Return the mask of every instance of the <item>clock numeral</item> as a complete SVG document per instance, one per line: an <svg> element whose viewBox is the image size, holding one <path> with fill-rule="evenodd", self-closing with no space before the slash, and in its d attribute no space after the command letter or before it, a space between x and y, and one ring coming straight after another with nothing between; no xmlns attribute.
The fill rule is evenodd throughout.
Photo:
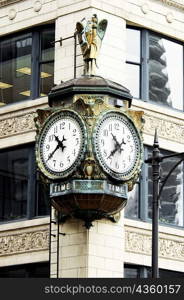
<svg viewBox="0 0 184 300"><path fill-rule="evenodd" d="M125 169L126 165L125 161L123 161L122 164L123 169Z"/></svg>
<svg viewBox="0 0 184 300"><path fill-rule="evenodd" d="M51 142L55 140L55 136L54 135L50 135L49 138L49 142Z"/></svg>
<svg viewBox="0 0 184 300"><path fill-rule="evenodd" d="M129 143L130 139L130 135L127 135L127 140Z"/></svg>
<svg viewBox="0 0 184 300"><path fill-rule="evenodd" d="M103 136L106 137L108 136L108 131L109 130L105 129L103 131Z"/></svg>
<svg viewBox="0 0 184 300"><path fill-rule="evenodd" d="M110 123L109 126L109 131L112 131L113 125L112 127L112 123Z"/></svg>
<svg viewBox="0 0 184 300"><path fill-rule="evenodd" d="M71 123L69 121L68 125L69 131L71 128Z"/></svg>
<svg viewBox="0 0 184 300"><path fill-rule="evenodd" d="M76 150L75 148L72 152L73 156L76 156Z"/></svg>
<svg viewBox="0 0 184 300"><path fill-rule="evenodd" d="M56 160L53 160L53 164L55 168L56 165Z"/></svg>
<svg viewBox="0 0 184 300"><path fill-rule="evenodd" d="M104 140L105 139L100 139L102 140L100 142L103 147L105 143Z"/></svg>
<svg viewBox="0 0 184 300"><path fill-rule="evenodd" d="M68 163L70 163L70 156L68 156L67 159Z"/></svg>
<svg viewBox="0 0 184 300"><path fill-rule="evenodd" d="M132 145L130 145L131 151L132 152L134 148Z"/></svg>
<svg viewBox="0 0 184 300"><path fill-rule="evenodd" d="M56 125L54 128L54 133L55 135L58 131L58 127Z"/></svg>
<svg viewBox="0 0 184 300"><path fill-rule="evenodd" d="M120 124L119 123L115 123L114 125L114 129L117 130L119 130L119 126Z"/></svg>
<svg viewBox="0 0 184 300"><path fill-rule="evenodd" d="M47 151L50 149L50 145L48 143L46 146Z"/></svg>
<svg viewBox="0 0 184 300"><path fill-rule="evenodd" d="M60 162L60 167L62 168L64 166L63 162Z"/></svg>
<svg viewBox="0 0 184 300"><path fill-rule="evenodd" d="M76 131L77 131L75 127L73 130L73 136L76 136Z"/></svg>
<svg viewBox="0 0 184 300"><path fill-rule="evenodd" d="M118 169L119 169L119 163L117 161L115 164L115 168Z"/></svg>
<svg viewBox="0 0 184 300"><path fill-rule="evenodd" d="M112 164L112 157L110 156L107 158L110 160L110 164Z"/></svg>
<svg viewBox="0 0 184 300"><path fill-rule="evenodd" d="M76 138L76 147L79 143L79 138Z"/></svg>
<svg viewBox="0 0 184 300"><path fill-rule="evenodd" d="M65 122L62 122L60 125L60 130L64 130L65 128Z"/></svg>
<svg viewBox="0 0 184 300"><path fill-rule="evenodd" d="M128 159L129 163L131 160L131 156L129 154Z"/></svg>
<svg viewBox="0 0 184 300"><path fill-rule="evenodd" d="M106 158L107 154L106 149L105 151L104 149L103 154Z"/></svg>

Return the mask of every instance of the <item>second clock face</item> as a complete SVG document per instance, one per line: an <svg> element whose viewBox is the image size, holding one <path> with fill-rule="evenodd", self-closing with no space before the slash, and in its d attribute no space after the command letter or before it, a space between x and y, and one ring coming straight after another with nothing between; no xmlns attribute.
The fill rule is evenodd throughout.
<svg viewBox="0 0 184 300"><path fill-rule="evenodd" d="M75 166L80 162L81 155L84 153L85 135L85 129L80 118L76 114L72 112L66 111L62 111L62 112L55 114L47 123L43 129L40 140L39 149L41 163L43 167L46 171L48 177L49 173L51 178L56 177L65 177L74 170Z"/></svg>
<svg viewBox="0 0 184 300"><path fill-rule="evenodd" d="M94 144L96 156L103 169L110 175L116 179L129 179L132 175L132 173L140 158L140 139L137 131L133 123L128 117L121 113L110 111L112 112L107 113L102 117L97 126L94 138L95 143Z"/></svg>

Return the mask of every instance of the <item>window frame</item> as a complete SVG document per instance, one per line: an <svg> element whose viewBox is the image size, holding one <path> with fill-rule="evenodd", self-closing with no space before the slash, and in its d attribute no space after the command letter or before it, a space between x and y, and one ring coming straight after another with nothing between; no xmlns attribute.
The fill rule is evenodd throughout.
<svg viewBox="0 0 184 300"><path fill-rule="evenodd" d="M39 218L48 217L50 213L46 214L38 214L39 198L39 189L38 185L40 181L38 177L38 171L36 163L35 152L35 144L33 143L27 143L29 144L24 144L19 146L11 147L5 149L1 149L0 152L5 152L13 149L14 150L22 149L27 148L28 150L28 173L27 190L27 194L26 192L27 197L26 216L21 218L5 220L0 220L0 224L3 224L16 222L34 219ZM49 202L48 204L48 213L49 211Z"/></svg>
<svg viewBox="0 0 184 300"><path fill-rule="evenodd" d="M14 37L18 37L20 35L26 34L30 34L32 38L32 43L31 56L31 60L30 91L30 96L26 98L23 100L16 101L11 103L5 104L5 106L10 105L11 105L23 102L30 100L34 100L43 96L40 95L40 68L41 64L52 63L56 62L54 61L56 60L42 60L41 57L41 35L44 30L51 29L51 28L55 31L55 23L49 23L51 24L46 24L38 26L24 30L8 35L1 37L0 38L0 44L4 41L8 40ZM55 46L53 46L53 51L55 50ZM54 82L54 77L53 80Z"/></svg>
<svg viewBox="0 0 184 300"><path fill-rule="evenodd" d="M180 111L178 112L184 111L184 99L182 105L183 109L179 109L161 104L162 103L156 103L153 101L149 99L149 34L152 34L157 36L180 45L183 47L183 83L184 81L184 43L181 41L168 36L155 31L139 27L140 26L132 26L128 24L127 24L126 28L129 29L135 30L139 30L140 32L140 43L141 47L140 52L140 98L133 97L135 98L135 99L150 103L158 106L167 108L176 111ZM124 62L127 64L136 64L127 60ZM183 85L183 100L184 98L184 83Z"/></svg>

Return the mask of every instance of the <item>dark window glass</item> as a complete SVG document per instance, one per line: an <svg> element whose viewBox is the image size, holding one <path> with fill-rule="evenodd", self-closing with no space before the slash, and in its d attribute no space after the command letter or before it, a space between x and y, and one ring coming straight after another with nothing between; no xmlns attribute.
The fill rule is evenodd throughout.
<svg viewBox="0 0 184 300"><path fill-rule="evenodd" d="M163 189L160 200L160 204L159 217L161 222L168 224L180 226L184 225L183 218L184 220L183 193L183 163L181 163L175 169L170 176ZM161 166L161 179L164 179L165 177L171 169L180 159L176 157L173 157L162 161ZM152 219L152 169L150 165L148 167L148 217ZM166 155L172 154L170 152L162 151L161 150L161 154ZM152 150L149 150L150 155Z"/></svg>
<svg viewBox="0 0 184 300"><path fill-rule="evenodd" d="M36 166L34 154L34 146L30 145L31 146L27 146L16 148L12 148L0 151L0 222L11 221L24 218L32 218L35 216L40 216L49 214L49 194L48 187L42 184L41 181L36 181Z"/></svg>
<svg viewBox="0 0 184 300"><path fill-rule="evenodd" d="M47 95L53 86L54 80L54 50L52 42L55 40L54 34L55 34L53 28L49 28L44 30L41 32L41 49L40 68L40 96L44 96Z"/></svg>
<svg viewBox="0 0 184 300"><path fill-rule="evenodd" d="M26 98L30 98L30 94L31 74L32 70L31 63L32 39L32 34L26 34L24 35L20 35L16 37L11 38L0 43L0 104L2 105L11 103L23 100Z"/></svg>
<svg viewBox="0 0 184 300"><path fill-rule="evenodd" d="M127 204L125 208L125 217L130 218L135 218L135 219L139 218L139 209L140 191L140 187L139 183L136 183L132 191L128 193L128 200Z"/></svg>
<svg viewBox="0 0 184 300"><path fill-rule="evenodd" d="M17 219L24 218L27 214L27 192L28 188L29 168L29 149L23 148L22 149L12 150L0 152L0 221L4 221Z"/></svg>
<svg viewBox="0 0 184 300"><path fill-rule="evenodd" d="M48 278L49 276L49 263L47 262L45 263L39 263L20 265L4 267L1 267L0 270L0 278L42 278Z"/></svg>
<svg viewBox="0 0 184 300"><path fill-rule="evenodd" d="M140 278L140 268L138 266L132 265L133 266L129 265L126 265L124 268L124 278Z"/></svg>
<svg viewBox="0 0 184 300"><path fill-rule="evenodd" d="M48 26L47 28L43 27L36 29L29 33L23 34L18 34L11 37L0 40L0 106L3 105L29 99L34 99L40 96L46 96L52 87L53 85L54 61L54 44L50 43L55 40L55 33L54 26Z"/></svg>
<svg viewBox="0 0 184 300"><path fill-rule="evenodd" d="M183 110L183 46L174 42L161 37L154 34L149 34L149 99L154 102L159 103L178 109Z"/></svg>
<svg viewBox="0 0 184 300"><path fill-rule="evenodd" d="M141 40L140 35L140 30L133 29L129 28L127 28L127 52L126 63L127 61L126 70L126 86L134 97L139 98L140 96L140 76L141 56L141 48L140 44Z"/></svg>
<svg viewBox="0 0 184 300"><path fill-rule="evenodd" d="M129 264L125 264L124 269L124 278L148 278L152 277L152 271L151 267L146 267L138 265ZM167 270L163 269L159 269L159 277L162 278L182 278L184 277L184 273L180 272Z"/></svg>

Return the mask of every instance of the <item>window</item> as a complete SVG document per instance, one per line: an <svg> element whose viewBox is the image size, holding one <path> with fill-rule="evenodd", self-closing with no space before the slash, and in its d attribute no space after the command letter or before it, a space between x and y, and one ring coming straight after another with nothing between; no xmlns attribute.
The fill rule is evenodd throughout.
<svg viewBox="0 0 184 300"><path fill-rule="evenodd" d="M152 276L151 271L151 269L152 268L143 266L130 264L125 264L124 269L124 278L149 278ZM182 278L184 277L184 273L180 272L167 270L161 269L159 269L159 277L162 278Z"/></svg>
<svg viewBox="0 0 184 300"><path fill-rule="evenodd" d="M48 278L49 276L49 263L47 262L43 262L45 263L35 263L22 265L18 265L5 267L1 267L0 270L0 278Z"/></svg>
<svg viewBox="0 0 184 300"><path fill-rule="evenodd" d="M35 99L35 98L47 95L53 85L54 61L54 48L51 42L55 40L54 26L49 26L45 27L35 28L35 30L5 38L0 40L0 106L28 99Z"/></svg>
<svg viewBox="0 0 184 300"><path fill-rule="evenodd" d="M145 30L141 30L137 28L133 28L127 27L127 73L126 84L135 98L140 98L144 100L176 109L183 110L183 84L184 76L183 61L184 45L180 43L155 33Z"/></svg>
<svg viewBox="0 0 184 300"><path fill-rule="evenodd" d="M35 216L45 215L49 213L48 196L48 191L46 191L46 187L43 188L43 186L40 182L36 180L36 167L34 155L34 148L32 145L26 146L22 146L24 147L12 148L0 151L0 222L4 222L22 219L25 218L32 218Z"/></svg>
<svg viewBox="0 0 184 300"><path fill-rule="evenodd" d="M183 191L184 187L183 178L184 178L183 167L183 162L177 166L168 179L162 191L160 199L160 205L159 216L161 225L162 224L178 226L184 227L184 195ZM130 192L128 198L128 203L125 209L125 217L129 218L138 219L138 218L147 221L151 220L152 216L152 168L150 164L144 164L142 169L142 173L140 177L140 181L135 184L133 191ZM181 159L176 157L171 157L173 158L165 159L161 164L161 182L168 173L173 167ZM145 156L146 158L152 153L152 149L148 146L145 150ZM168 155L172 153L164 150L160 150L162 155Z"/></svg>

